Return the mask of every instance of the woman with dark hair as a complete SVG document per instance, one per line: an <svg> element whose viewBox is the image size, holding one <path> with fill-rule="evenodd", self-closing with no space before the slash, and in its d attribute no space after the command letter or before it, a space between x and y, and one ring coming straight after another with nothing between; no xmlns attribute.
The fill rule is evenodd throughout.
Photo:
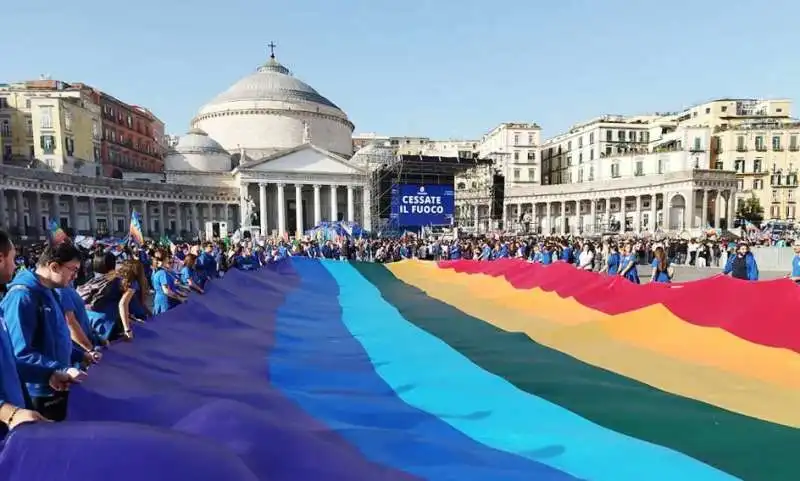
<svg viewBox="0 0 800 481"><path fill-rule="evenodd" d="M654 250L654 258L651 265L652 269L651 282L666 283L670 283L673 276L673 270L667 258L666 253L663 247L659 246Z"/></svg>
<svg viewBox="0 0 800 481"><path fill-rule="evenodd" d="M182 303L186 298L178 292L173 275L167 270L171 263L171 256L165 249L159 249L154 252L153 259L153 273L151 279L154 291L153 314L156 315L166 311Z"/></svg>
<svg viewBox="0 0 800 481"><path fill-rule="evenodd" d="M130 305L135 293L134 284L137 280L136 263L135 259L122 262L118 268L102 275L105 282L104 287L85 299L87 312L92 325L92 330L96 332L101 339L111 341L121 338L132 341L133 335L131 324Z"/></svg>
<svg viewBox="0 0 800 481"><path fill-rule="evenodd" d="M196 266L197 260L197 255L190 253L184 257L183 264L180 274L180 281L191 289L201 294L204 292L203 288L197 280Z"/></svg>
<svg viewBox="0 0 800 481"><path fill-rule="evenodd" d="M149 284L146 275L145 267L141 261L137 259L131 260L135 278L132 284L135 294L131 301L129 308L132 316L137 319L144 320L152 316L152 313L148 306L147 291Z"/></svg>

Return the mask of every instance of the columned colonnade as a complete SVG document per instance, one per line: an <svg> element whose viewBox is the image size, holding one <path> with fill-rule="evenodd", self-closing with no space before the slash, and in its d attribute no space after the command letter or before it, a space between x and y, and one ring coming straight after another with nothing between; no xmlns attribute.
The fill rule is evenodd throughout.
<svg viewBox="0 0 800 481"><path fill-rule="evenodd" d="M256 181L242 179L241 184L240 214L243 218L247 210L248 197L255 205L254 212L258 218L244 219L246 226L257 226L263 235L269 235L273 230L279 235L301 233L325 221L338 221L359 222L364 229L371 230L371 201L369 189L361 185L349 183L326 184L291 181Z"/></svg>
<svg viewBox="0 0 800 481"><path fill-rule="evenodd" d="M227 222L230 228L236 224L236 203L195 200L189 202L178 200L154 200L133 197L129 198L97 197L93 195L22 190L0 186L0 226L20 235L38 236L45 235L50 219L56 219L62 227L70 228L79 234L94 235L98 233L127 234L131 214L134 210L141 213L142 226L146 236L156 237L170 234L175 235L186 232L192 235L205 230L205 222Z"/></svg>
<svg viewBox="0 0 800 481"><path fill-rule="evenodd" d="M612 193L587 199L585 194L565 194L561 196L548 196L540 201L521 199L518 203L509 198L504 206L504 216L506 228L559 234L591 233L595 234L617 230L639 232L643 231L700 229L710 226L720 229L722 218L726 219L726 226L731 226L736 213L734 190L719 188L696 188L687 190L654 192L649 194L633 193Z"/></svg>

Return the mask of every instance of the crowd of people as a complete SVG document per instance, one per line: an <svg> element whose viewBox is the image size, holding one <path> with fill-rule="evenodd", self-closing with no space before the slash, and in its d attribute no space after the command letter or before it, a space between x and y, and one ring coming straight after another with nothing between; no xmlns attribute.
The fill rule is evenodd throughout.
<svg viewBox="0 0 800 481"><path fill-rule="evenodd" d="M202 295L218 277L224 276L229 269L252 270L290 256L386 263L415 258L432 261L466 259L482 262L506 258L517 258L546 265L558 262L639 283L639 266L646 265L651 269L651 282L671 282L676 274L672 265L724 266L723 272L739 279L758 280L758 268L747 243L669 239L589 239L577 237L502 236L456 239L403 237L398 239L376 239L344 237L330 240L290 239L257 240L236 238L204 243L181 244L146 242L142 245L93 241L88 247L68 240L18 250L7 233L0 230L0 313L0 427L11 429L26 421L63 421L67 415L70 386L86 378L89 366L102 362L103 352L115 342L133 342L136 325L187 301L191 295ZM800 282L800 247L796 247L791 277Z"/></svg>

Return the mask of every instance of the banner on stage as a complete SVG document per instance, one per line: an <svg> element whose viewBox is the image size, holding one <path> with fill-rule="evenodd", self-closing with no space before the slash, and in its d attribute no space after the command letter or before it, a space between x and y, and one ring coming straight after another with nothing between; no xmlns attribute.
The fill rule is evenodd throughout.
<svg viewBox="0 0 800 481"><path fill-rule="evenodd" d="M391 216L393 221L400 226L452 225L455 203L453 186L445 185L394 184L392 188L392 209Z"/></svg>

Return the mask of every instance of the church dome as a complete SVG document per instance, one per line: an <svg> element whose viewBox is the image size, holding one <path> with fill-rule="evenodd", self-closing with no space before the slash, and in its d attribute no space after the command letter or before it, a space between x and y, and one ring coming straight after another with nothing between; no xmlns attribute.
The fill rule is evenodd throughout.
<svg viewBox="0 0 800 481"><path fill-rule="evenodd" d="M176 145L168 151L165 157L165 170L170 171L227 172L231 170L231 156L222 146L204 131L198 128L193 128L185 135L180 137Z"/></svg>
<svg viewBox="0 0 800 481"><path fill-rule="evenodd" d="M349 157L352 153L352 140L353 124L339 107L306 83L294 76L289 69L276 60L273 53L266 63L235 83L204 106L192 122L192 126L206 132L226 150L234 151L241 147L245 148L250 156L267 156L279 150L292 148L305 143L306 128L313 144L326 150Z"/></svg>

